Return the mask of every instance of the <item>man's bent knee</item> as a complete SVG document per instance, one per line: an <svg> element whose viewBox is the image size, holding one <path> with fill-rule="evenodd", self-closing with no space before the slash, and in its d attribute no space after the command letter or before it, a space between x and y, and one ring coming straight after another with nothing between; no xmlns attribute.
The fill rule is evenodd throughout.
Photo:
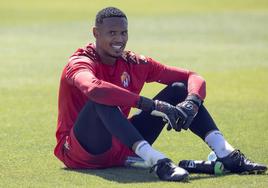
<svg viewBox="0 0 268 188"><path fill-rule="evenodd" d="M180 99L180 100L184 100L187 96L188 95L187 84L183 82L175 82L170 85L177 97L178 95Z"/></svg>

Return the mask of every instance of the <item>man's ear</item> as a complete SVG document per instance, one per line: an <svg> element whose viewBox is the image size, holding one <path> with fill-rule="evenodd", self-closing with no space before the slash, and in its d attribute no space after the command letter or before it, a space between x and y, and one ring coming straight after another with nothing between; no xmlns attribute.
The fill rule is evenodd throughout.
<svg viewBox="0 0 268 188"><path fill-rule="evenodd" d="M93 27L93 34L95 38L98 38L99 34L99 32L97 28L98 27Z"/></svg>

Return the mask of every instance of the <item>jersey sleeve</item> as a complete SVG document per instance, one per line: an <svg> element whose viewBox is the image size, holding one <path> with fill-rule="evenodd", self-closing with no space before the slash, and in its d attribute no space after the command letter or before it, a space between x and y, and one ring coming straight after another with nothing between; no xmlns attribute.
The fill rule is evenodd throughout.
<svg viewBox="0 0 268 188"><path fill-rule="evenodd" d="M168 85L174 83L172 82L177 82L182 81L187 83L188 87L188 94L194 94L198 96L203 100L205 99L206 95L206 84L205 80L201 76L194 72L184 69L165 65L161 64L158 62L150 58L148 58L148 62L149 66L146 82L156 82L154 81Z"/></svg>
<svg viewBox="0 0 268 188"><path fill-rule="evenodd" d="M68 83L76 87L91 100L101 104L104 104L112 106L123 106L136 107L140 96L134 93L122 88L110 83L97 78L96 73L94 66L89 58L84 57L82 58L72 58L68 64L66 68L66 78Z"/></svg>

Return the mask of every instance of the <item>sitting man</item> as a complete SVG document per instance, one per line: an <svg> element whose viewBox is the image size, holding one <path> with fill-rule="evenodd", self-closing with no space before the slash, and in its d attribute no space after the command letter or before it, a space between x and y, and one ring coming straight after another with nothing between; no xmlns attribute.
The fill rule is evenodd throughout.
<svg viewBox="0 0 268 188"><path fill-rule="evenodd" d="M173 129L178 132L182 129L189 129L203 140L216 154L218 158L229 171L236 173L266 172L267 166L249 161L240 151L235 149L226 141L203 104L206 94L205 81L201 76L191 71L161 64L153 59L136 54L130 51L124 51L128 38L128 23L126 15L120 9L109 7L98 12L93 30L93 34L96 40L94 44L89 44L83 48L78 49L70 58L62 73L60 84L58 106L58 124L56 133L57 143L54 153L69 169L88 169L105 168L117 166L123 166L127 156L139 156L153 169L161 180L170 181L186 181L190 174L184 169L177 166L166 156L151 146L155 141L166 124L169 131ZM168 86L151 99L139 95L145 82L157 82ZM135 115L128 119L131 107L140 109L141 113Z"/></svg>

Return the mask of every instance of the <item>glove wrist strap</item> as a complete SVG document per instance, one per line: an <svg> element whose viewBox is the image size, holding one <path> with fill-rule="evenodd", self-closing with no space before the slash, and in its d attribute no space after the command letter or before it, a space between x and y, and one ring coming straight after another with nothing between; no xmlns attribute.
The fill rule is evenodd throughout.
<svg viewBox="0 0 268 188"><path fill-rule="evenodd" d="M145 97L141 96L138 102L137 108L138 107L140 109L144 111L150 112L154 110L155 108L155 104L153 100Z"/></svg>
<svg viewBox="0 0 268 188"><path fill-rule="evenodd" d="M196 95L195 94L191 94L187 96L185 100L186 101L191 101L197 105L199 108L200 106L201 105L203 101Z"/></svg>

